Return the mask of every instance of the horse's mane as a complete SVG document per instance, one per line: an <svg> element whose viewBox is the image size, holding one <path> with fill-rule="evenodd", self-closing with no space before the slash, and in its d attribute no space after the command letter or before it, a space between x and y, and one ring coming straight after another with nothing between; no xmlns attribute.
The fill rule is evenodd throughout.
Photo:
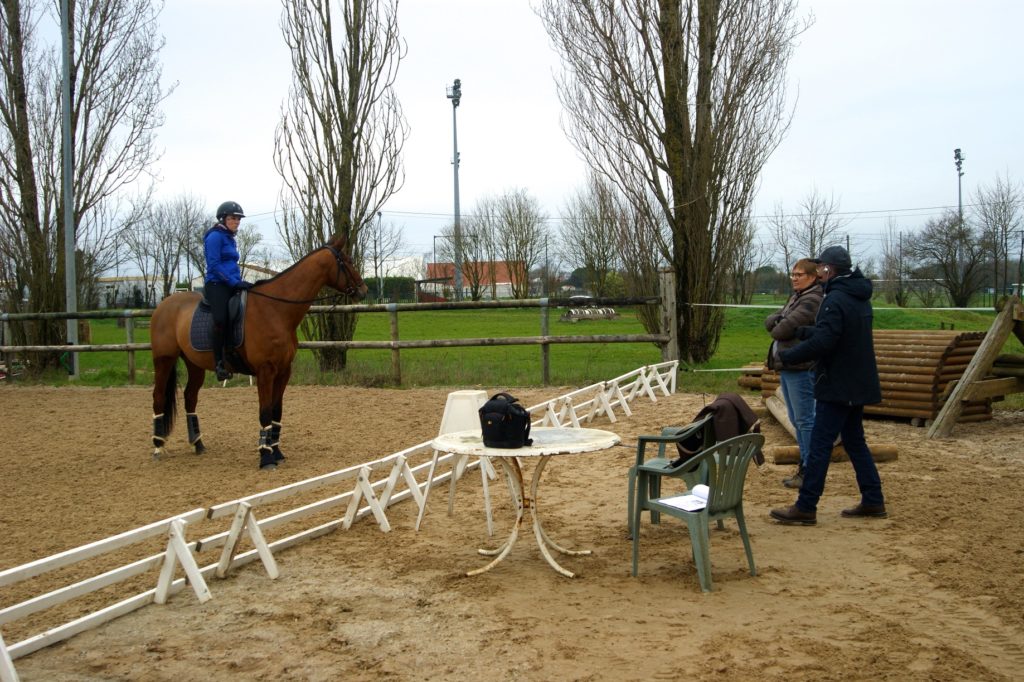
<svg viewBox="0 0 1024 682"><path fill-rule="evenodd" d="M331 241L321 246L314 249L284 270L278 273L271 278L256 280L255 284L259 284L272 282L282 277L300 265L304 261L323 249L329 246L341 251L347 242L343 235L339 235L334 237Z"/></svg>

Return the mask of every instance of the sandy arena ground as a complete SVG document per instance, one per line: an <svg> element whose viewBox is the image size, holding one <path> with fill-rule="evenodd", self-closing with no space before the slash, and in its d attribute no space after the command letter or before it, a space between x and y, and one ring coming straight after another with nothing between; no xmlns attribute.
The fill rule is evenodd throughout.
<svg viewBox="0 0 1024 682"><path fill-rule="evenodd" d="M899 461L879 465L891 514L888 520L844 520L838 513L858 500L850 465L833 463L816 527L785 527L769 521L769 508L791 504L795 495L779 484L792 466L750 467L745 500L758 576L750 578L735 523L712 533L713 594L701 594L684 525L673 519L642 527L640 577L629 576L630 546L625 533L626 471L635 454L629 446L550 462L540 489L548 532L568 546L592 548L594 555L561 559L578 578L560 578L545 563L526 527L509 559L487 574L467 579L462 572L485 564L475 548L497 544L486 532L479 475L473 472L459 484L454 516L445 514L446 489L436 490L420 533L413 532L416 506L404 501L387 511L394 530L383 534L371 519L276 554L282 576L272 582L257 561L209 584L214 599L200 605L190 590L16 661L22 680L606 680L1024 680L1024 412L998 412L992 422L959 425L950 439L927 441L923 429L892 421L868 421L868 442L898 444ZM241 386L203 390L199 407L208 454L189 454L181 421L163 461L150 459L151 398L147 388L71 389L0 387L0 425L5 455L0 458L0 570L182 513L381 457L435 436L448 390L384 390L292 386L286 395L283 446L288 461L274 473L257 470L256 390ZM639 435L689 421L709 396L681 393L668 398L635 400L633 417L591 424L618 432L627 446ZM7 644L155 585L155 572L130 591L123 587L74 601L70 609L44 613L2 626ZM38 579L0 590L0 608L97 572L95 565L61 572L61 584ZM496 539L509 528L507 491L495 483ZM529 406L570 389L511 390ZM768 418L767 445L792 443L787 434ZM188 533L191 540L220 530L206 521ZM288 525L271 539L300 531ZM320 491L315 500L344 491ZM277 508L256 508L262 518Z"/></svg>

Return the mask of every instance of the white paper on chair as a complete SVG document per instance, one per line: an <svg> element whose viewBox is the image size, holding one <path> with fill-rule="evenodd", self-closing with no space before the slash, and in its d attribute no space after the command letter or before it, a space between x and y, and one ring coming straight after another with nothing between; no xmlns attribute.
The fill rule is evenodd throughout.
<svg viewBox="0 0 1024 682"><path fill-rule="evenodd" d="M708 486L703 484L699 484L694 486L690 493L668 498L663 498L659 500L661 503L687 511L698 511L706 507L709 490Z"/></svg>

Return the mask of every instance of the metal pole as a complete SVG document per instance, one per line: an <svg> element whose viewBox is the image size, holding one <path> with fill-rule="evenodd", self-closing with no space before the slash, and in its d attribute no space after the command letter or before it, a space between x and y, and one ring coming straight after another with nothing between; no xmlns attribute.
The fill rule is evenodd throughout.
<svg viewBox="0 0 1024 682"><path fill-rule="evenodd" d="M960 148L954 149L954 157L958 178L958 231L955 249L955 256L956 260L955 267L959 281L957 285L962 290L964 285L961 270L961 250L964 237L963 228L962 187L962 178L964 174L962 170L962 164L965 158Z"/></svg>
<svg viewBox="0 0 1024 682"><path fill-rule="evenodd" d="M453 259L454 275L455 300L459 302L462 298L461 232L460 219L459 190L459 169L460 161L457 142L457 119L456 112L461 100L461 79L455 79L453 85L448 91L448 98L452 100L453 110L453 158L454 180L454 255Z"/></svg>
<svg viewBox="0 0 1024 682"><path fill-rule="evenodd" d="M382 222L382 216L380 210L377 215L378 219L378 224L376 236L374 243L374 259L375 277L377 281L376 302L380 302L381 294L381 278L379 273L380 261L380 249Z"/></svg>
<svg viewBox="0 0 1024 682"><path fill-rule="evenodd" d="M61 0L61 11L63 67L62 80L62 153L64 212L64 245L66 304L66 312L73 313L77 312L77 286L75 248L76 231L74 223L73 154L71 123L71 81L70 74L72 38L70 30L70 19L69 0ZM67 344L78 345L78 319L67 319ZM69 374L71 379L78 379L78 353L70 353Z"/></svg>

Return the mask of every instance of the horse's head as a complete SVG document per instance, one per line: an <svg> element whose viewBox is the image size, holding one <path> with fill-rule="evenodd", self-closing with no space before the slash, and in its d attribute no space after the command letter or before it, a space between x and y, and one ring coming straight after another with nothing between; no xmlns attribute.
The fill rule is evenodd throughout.
<svg viewBox="0 0 1024 682"><path fill-rule="evenodd" d="M363 299L367 293L368 289L349 255L345 252L340 244L332 243L323 247L331 252L335 259L337 267L336 274L331 286L355 301Z"/></svg>

